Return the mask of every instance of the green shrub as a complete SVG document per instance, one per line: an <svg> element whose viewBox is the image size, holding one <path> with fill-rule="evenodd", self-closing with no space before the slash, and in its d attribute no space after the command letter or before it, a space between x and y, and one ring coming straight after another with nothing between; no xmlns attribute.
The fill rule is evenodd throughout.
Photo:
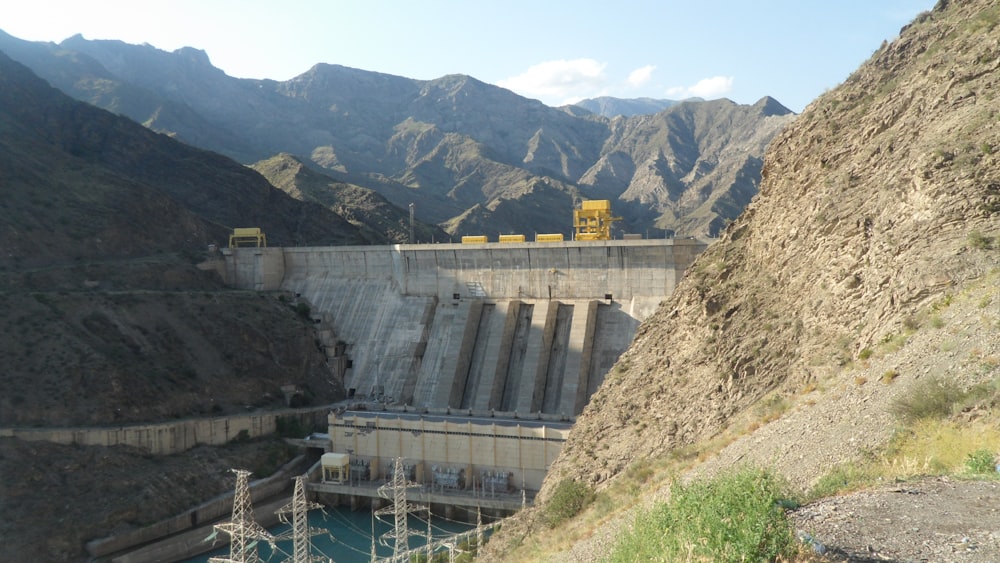
<svg viewBox="0 0 1000 563"><path fill-rule="evenodd" d="M573 479L567 478L557 484L552 496L544 506L543 513L546 524L550 527L555 527L563 522L572 518L594 501L594 491L588 486Z"/></svg>
<svg viewBox="0 0 1000 563"><path fill-rule="evenodd" d="M743 469L706 481L683 485L675 482L672 487L670 502L657 504L650 510L639 515L631 531L620 539L608 560L615 562L654 561L701 561L739 562L772 561L793 556L796 548L794 534L783 507L787 503L783 484L769 472L751 469Z"/></svg>
<svg viewBox="0 0 1000 563"><path fill-rule="evenodd" d="M852 463L838 465L834 467L817 481L807 495L809 499L815 499L833 496L840 493L861 489L873 482L875 478L867 469Z"/></svg>
<svg viewBox="0 0 1000 563"><path fill-rule="evenodd" d="M311 429L308 425L304 423L296 416L280 416L275 418L276 428L276 434L282 438L302 438L310 434Z"/></svg>
<svg viewBox="0 0 1000 563"><path fill-rule="evenodd" d="M966 461L966 468L970 473L979 474L993 473L996 471L994 461L994 453L987 449L980 449L968 454Z"/></svg>
<svg viewBox="0 0 1000 563"><path fill-rule="evenodd" d="M248 430L244 429L240 430L238 434L230 440L230 443L237 444L249 443L251 439Z"/></svg>
<svg viewBox="0 0 1000 563"><path fill-rule="evenodd" d="M983 250L988 250L992 249L994 240L993 237L987 236L977 230L975 230L969 233L968 238L969 243L972 248Z"/></svg>
<svg viewBox="0 0 1000 563"><path fill-rule="evenodd" d="M916 383L910 392L896 399L889 409L898 418L906 422L912 422L923 419L932 418L944 418L950 415L955 404L964 398L965 394L957 383L936 377L932 377Z"/></svg>
<svg viewBox="0 0 1000 563"><path fill-rule="evenodd" d="M296 303L295 309L298 315L303 319L310 320L311 312L311 308L307 303L303 302Z"/></svg>

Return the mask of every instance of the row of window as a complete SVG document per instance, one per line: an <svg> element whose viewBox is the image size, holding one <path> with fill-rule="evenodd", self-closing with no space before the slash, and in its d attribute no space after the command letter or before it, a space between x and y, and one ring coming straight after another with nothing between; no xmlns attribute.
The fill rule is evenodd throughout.
<svg viewBox="0 0 1000 563"><path fill-rule="evenodd" d="M411 429L395 427L378 427L373 423L368 423L364 425L343 423L336 423L331 426L339 428L352 429L365 432L369 432L377 430L405 432L416 434L424 433L446 435L478 437L483 438L499 438L523 440L532 440L558 442L562 443L566 441L565 438L559 438L524 436L497 434L435 430L419 429Z"/></svg>

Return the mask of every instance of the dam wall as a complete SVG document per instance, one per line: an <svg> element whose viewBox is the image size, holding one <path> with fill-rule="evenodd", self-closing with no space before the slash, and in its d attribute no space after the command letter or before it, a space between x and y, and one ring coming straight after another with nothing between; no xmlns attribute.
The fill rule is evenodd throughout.
<svg viewBox="0 0 1000 563"><path fill-rule="evenodd" d="M572 416L579 413L610 367L630 343L638 327L674 289L686 269L707 244L693 239L654 239L539 243L437 244L379 246L223 249L227 283L243 289L288 291L309 304L313 317L335 335L348 359L343 384L354 397L425 408L458 408Z"/></svg>

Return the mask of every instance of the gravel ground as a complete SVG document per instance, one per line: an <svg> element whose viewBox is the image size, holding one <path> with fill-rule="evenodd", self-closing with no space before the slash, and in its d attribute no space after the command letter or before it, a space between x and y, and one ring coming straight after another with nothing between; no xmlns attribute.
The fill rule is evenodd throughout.
<svg viewBox="0 0 1000 563"><path fill-rule="evenodd" d="M789 514L801 537L812 543L817 551L836 561L959 562L1000 562L1000 485L995 481L958 481L946 478L934 478L912 483L904 483L819 501Z"/></svg>

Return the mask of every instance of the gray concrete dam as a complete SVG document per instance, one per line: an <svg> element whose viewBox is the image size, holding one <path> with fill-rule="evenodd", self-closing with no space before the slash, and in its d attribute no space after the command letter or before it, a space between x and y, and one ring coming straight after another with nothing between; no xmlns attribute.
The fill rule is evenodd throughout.
<svg viewBox="0 0 1000 563"><path fill-rule="evenodd" d="M629 345L639 325L674 288L688 266L707 245L694 239L638 240L281 248L242 247L223 250L227 283L243 289L287 291L307 300L331 359L338 359L346 388L357 397L375 398L387 403L422 408L571 416L579 414L612 365Z"/></svg>

